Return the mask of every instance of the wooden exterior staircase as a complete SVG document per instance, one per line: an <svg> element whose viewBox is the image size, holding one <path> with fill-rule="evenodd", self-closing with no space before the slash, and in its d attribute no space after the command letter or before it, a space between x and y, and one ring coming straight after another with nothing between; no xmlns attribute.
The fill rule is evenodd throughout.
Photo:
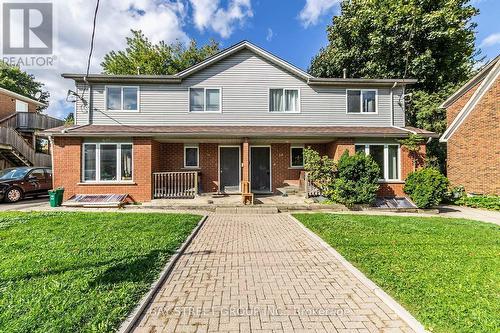
<svg viewBox="0 0 500 333"><path fill-rule="evenodd" d="M1 157L8 161L13 165L36 166L51 166L51 155L36 152L34 148L14 129L9 127L0 127L0 153Z"/></svg>

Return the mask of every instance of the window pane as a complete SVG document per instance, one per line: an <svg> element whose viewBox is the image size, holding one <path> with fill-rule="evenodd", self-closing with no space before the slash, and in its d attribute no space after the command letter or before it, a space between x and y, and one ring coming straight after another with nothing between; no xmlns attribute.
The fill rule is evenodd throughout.
<svg viewBox="0 0 500 333"><path fill-rule="evenodd" d="M29 175L30 177L34 177L40 182L45 182L45 174L43 170L44 169L34 169Z"/></svg>
<svg viewBox="0 0 500 333"><path fill-rule="evenodd" d="M202 88L192 88L194 89L190 89L190 111L204 111L204 89Z"/></svg>
<svg viewBox="0 0 500 333"><path fill-rule="evenodd" d="M123 109L126 110L138 110L137 97L137 92L138 94L137 88L133 87L125 87L127 88L123 88Z"/></svg>
<svg viewBox="0 0 500 333"><path fill-rule="evenodd" d="M355 152L358 153L358 152L365 153L365 145L355 145Z"/></svg>
<svg viewBox="0 0 500 333"><path fill-rule="evenodd" d="M185 150L185 166L188 167L197 167L198 165L198 148L194 147L187 147Z"/></svg>
<svg viewBox="0 0 500 333"><path fill-rule="evenodd" d="M376 110L375 95L376 95L375 91L363 91L363 112L376 112Z"/></svg>
<svg viewBox="0 0 500 333"><path fill-rule="evenodd" d="M348 98L347 102L348 106L348 112L351 113L358 113L361 111L360 108L360 100L361 92L358 90L347 90Z"/></svg>
<svg viewBox="0 0 500 333"><path fill-rule="evenodd" d="M299 166L303 166L303 149L302 147L299 147L295 148L291 148L291 166L295 167Z"/></svg>
<svg viewBox="0 0 500 333"><path fill-rule="evenodd" d="M111 180L117 180L117 148L115 144L100 144L100 180L108 181Z"/></svg>
<svg viewBox="0 0 500 333"><path fill-rule="evenodd" d="M107 89L107 109L112 110L121 110L121 88L119 87L110 87L108 88Z"/></svg>
<svg viewBox="0 0 500 333"><path fill-rule="evenodd" d="M284 111L283 98L283 89L270 89L270 111Z"/></svg>
<svg viewBox="0 0 500 333"><path fill-rule="evenodd" d="M399 178L398 161L398 146L396 145L389 145L388 148L388 175L389 179L397 179Z"/></svg>
<svg viewBox="0 0 500 333"><path fill-rule="evenodd" d="M220 90L218 89L206 89L206 106L207 104L206 110L209 111L219 111L220 109Z"/></svg>
<svg viewBox="0 0 500 333"><path fill-rule="evenodd" d="M285 90L285 110L288 111L298 111L298 90Z"/></svg>
<svg viewBox="0 0 500 333"><path fill-rule="evenodd" d="M384 146L382 145L370 145L369 150L370 148L370 154L371 156L379 166L380 168L380 174L379 178L382 179L384 178Z"/></svg>
<svg viewBox="0 0 500 333"><path fill-rule="evenodd" d="M121 179L124 180L132 180L132 145L130 144L122 144L121 147Z"/></svg>
<svg viewBox="0 0 500 333"><path fill-rule="evenodd" d="M92 181L96 180L96 145L84 145L84 180L87 181Z"/></svg>

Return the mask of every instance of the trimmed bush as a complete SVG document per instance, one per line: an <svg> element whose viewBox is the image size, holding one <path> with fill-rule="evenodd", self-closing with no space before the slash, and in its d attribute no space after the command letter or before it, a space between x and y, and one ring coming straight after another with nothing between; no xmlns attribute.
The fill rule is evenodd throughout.
<svg viewBox="0 0 500 333"><path fill-rule="evenodd" d="M445 176L441 174L439 170L435 168L430 167L418 170L409 174L404 187L404 192L409 195L413 202L420 208L429 208L437 205L442 202L447 192L449 181Z"/></svg>
<svg viewBox="0 0 500 333"><path fill-rule="evenodd" d="M476 208L482 208L492 210L500 211L500 196L488 196L484 195L470 196L466 196L466 195L455 201L455 204L465 206Z"/></svg>
<svg viewBox="0 0 500 333"><path fill-rule="evenodd" d="M326 194L331 200L340 203L350 206L354 204L370 204L374 202L376 197L376 193L379 187L378 181L380 169L376 162L370 156L360 153L350 156L346 150L337 163L337 176L331 184L329 189Z"/></svg>
<svg viewBox="0 0 500 333"><path fill-rule="evenodd" d="M304 160L304 168L307 173L308 171L309 178L322 192L326 190L333 180L335 176L336 170L336 165L334 161L327 156L320 156L318 152L308 147L303 150Z"/></svg>

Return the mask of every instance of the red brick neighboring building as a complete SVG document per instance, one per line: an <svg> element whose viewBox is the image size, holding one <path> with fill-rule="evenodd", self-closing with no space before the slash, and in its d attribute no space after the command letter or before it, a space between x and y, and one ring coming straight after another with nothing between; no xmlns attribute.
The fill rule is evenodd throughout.
<svg viewBox="0 0 500 333"><path fill-rule="evenodd" d="M500 55L488 64L474 77L443 103L441 107L446 108L448 128L440 140L447 143L447 175L452 185L456 186L463 185L467 193L482 194L500 194L500 77Z"/></svg>

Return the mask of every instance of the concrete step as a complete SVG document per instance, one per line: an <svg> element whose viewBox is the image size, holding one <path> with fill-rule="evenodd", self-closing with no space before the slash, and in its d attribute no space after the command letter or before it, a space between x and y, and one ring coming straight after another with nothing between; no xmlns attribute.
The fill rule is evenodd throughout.
<svg viewBox="0 0 500 333"><path fill-rule="evenodd" d="M215 213L220 214L276 214L279 212L277 207L273 206L243 206L241 207L218 207L215 209Z"/></svg>
<svg viewBox="0 0 500 333"><path fill-rule="evenodd" d="M287 186L282 186L284 187L277 188L277 191L281 193L282 195L286 196L292 194L296 194L303 193L299 186L289 185Z"/></svg>

